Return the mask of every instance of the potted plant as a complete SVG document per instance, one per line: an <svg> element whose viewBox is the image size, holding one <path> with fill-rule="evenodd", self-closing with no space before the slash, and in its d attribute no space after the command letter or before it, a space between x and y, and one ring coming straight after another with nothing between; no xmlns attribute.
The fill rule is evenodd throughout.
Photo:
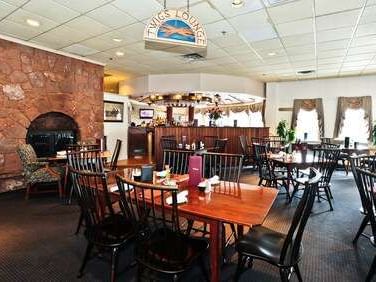
<svg viewBox="0 0 376 282"><path fill-rule="evenodd" d="M376 123L375 121L372 129L372 141L373 147L376 147Z"/></svg>
<svg viewBox="0 0 376 282"><path fill-rule="evenodd" d="M216 120L219 120L217 119L221 118L223 112L220 108L216 107L212 107L214 108L210 108L207 112L209 115L210 120L210 124L215 126Z"/></svg>
<svg viewBox="0 0 376 282"><path fill-rule="evenodd" d="M296 134L295 129L289 128L288 129L287 121L285 120L281 120L278 124L276 129L277 133L277 134L284 142L285 143L290 143L294 141L296 137Z"/></svg>

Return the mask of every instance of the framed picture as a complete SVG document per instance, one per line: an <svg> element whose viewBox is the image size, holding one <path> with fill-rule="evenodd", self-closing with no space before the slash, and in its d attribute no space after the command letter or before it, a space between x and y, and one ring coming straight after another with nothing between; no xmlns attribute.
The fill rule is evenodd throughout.
<svg viewBox="0 0 376 282"><path fill-rule="evenodd" d="M108 101L104 101L104 122L123 122L124 108L124 103L120 102Z"/></svg>

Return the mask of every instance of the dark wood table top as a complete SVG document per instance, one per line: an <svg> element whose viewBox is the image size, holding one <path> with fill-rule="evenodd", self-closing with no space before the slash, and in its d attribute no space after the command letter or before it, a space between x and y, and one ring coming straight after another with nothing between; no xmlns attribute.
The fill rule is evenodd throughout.
<svg viewBox="0 0 376 282"><path fill-rule="evenodd" d="M199 217L242 225L248 226L261 225L264 221L268 213L278 194L278 190L274 188L264 187L248 184L228 182L221 182L216 186L212 185L212 192L208 193L200 192L196 186L190 186L188 183L188 175L174 175L170 178L176 180L180 191L188 190L188 202L183 204L179 204L179 212L193 215ZM126 178L130 176L129 170L125 170L119 174ZM159 184L158 179L154 181ZM114 182L110 180L108 182Z"/></svg>
<svg viewBox="0 0 376 282"><path fill-rule="evenodd" d="M57 155L49 157L46 158L48 162L65 161L67 160L67 156L65 155ZM101 153L101 157L104 158L110 158L112 155L111 151L104 151L102 152Z"/></svg>
<svg viewBox="0 0 376 282"><path fill-rule="evenodd" d="M296 152L296 153L289 156L284 156L277 154L270 154L269 157L272 161L280 165L287 166L291 166L304 167L312 165L313 161L313 153L311 152L304 153L300 152Z"/></svg>

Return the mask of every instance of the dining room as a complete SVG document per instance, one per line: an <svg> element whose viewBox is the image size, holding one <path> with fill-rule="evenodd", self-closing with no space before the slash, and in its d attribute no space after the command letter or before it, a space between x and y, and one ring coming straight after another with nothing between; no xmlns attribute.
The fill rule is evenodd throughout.
<svg viewBox="0 0 376 282"><path fill-rule="evenodd" d="M135 1L117 0L0 0L0 281L350 281L376 281L376 113L373 109L376 104L376 2L372 0L142 0Z"/></svg>

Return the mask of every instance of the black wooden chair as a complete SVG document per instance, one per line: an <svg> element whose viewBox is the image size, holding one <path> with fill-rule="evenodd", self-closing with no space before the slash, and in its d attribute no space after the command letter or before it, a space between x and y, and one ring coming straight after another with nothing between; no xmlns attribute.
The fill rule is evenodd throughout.
<svg viewBox="0 0 376 282"><path fill-rule="evenodd" d="M363 198L364 203L371 228L372 234L370 238L371 245L376 248L376 189L375 185L376 181L376 174L368 170L356 168L359 185L360 187L359 191L361 194L361 198ZM366 278L365 282L370 282L375 274L376 272L376 255L375 255L369 271Z"/></svg>
<svg viewBox="0 0 376 282"><path fill-rule="evenodd" d="M365 237L369 238L370 236L364 233L363 233L366 227L369 223L369 215L367 214L366 203L366 199L362 196L364 195L361 189L362 189L356 169L364 169L370 171L374 173L376 172L376 155L365 155L363 156L354 156L350 157L351 168L359 193L362 206L360 209L361 214L363 215L363 219L359 228L353 240L354 245L361 235Z"/></svg>
<svg viewBox="0 0 376 282"><path fill-rule="evenodd" d="M207 277L203 256L208 248L208 244L205 239L191 237L180 230L177 198L178 188L169 186L160 186L152 184L135 182L127 178L116 175L120 196L120 206L122 210L137 226L137 233L135 251L134 250L135 258L138 263L138 281L140 281L142 274L146 275L145 269L149 270L147 274L160 274L172 277L173 281L177 281L180 275L190 269L195 262L199 262L202 270L205 277ZM171 204L165 203L169 196L171 200Z"/></svg>
<svg viewBox="0 0 376 282"><path fill-rule="evenodd" d="M338 160L338 163L337 167L340 167L340 163L339 162L342 162L342 166L345 171L346 175L348 175L350 165L349 156L348 154L344 152L340 152ZM330 148L328 149L340 148L340 145L338 144L334 144L329 142L325 142L324 143L325 139L329 139L330 141L330 138L320 138L322 139L322 142L320 146L322 148Z"/></svg>
<svg viewBox="0 0 376 282"><path fill-rule="evenodd" d="M243 155L237 154L215 153L205 153L201 156L203 156L203 178L210 178L216 175L223 181L239 183L240 176L243 163Z"/></svg>
<svg viewBox="0 0 376 282"><path fill-rule="evenodd" d="M258 168L259 176L259 181L258 185L271 186L271 187L280 188L282 185L286 190L287 194L289 194L286 181L288 177L276 169L271 161L268 157L268 146L265 144L258 144L254 143L253 146L255 154L255 160Z"/></svg>
<svg viewBox="0 0 376 282"><path fill-rule="evenodd" d="M186 174L188 173L189 161L189 157L193 155L195 151L179 150L171 150L165 149L167 150L163 150L163 167L165 167L165 165L169 165L170 169L173 174Z"/></svg>
<svg viewBox="0 0 376 282"><path fill-rule="evenodd" d="M330 207L330 211L333 211L332 200L333 198L331 190L331 178L334 171L337 165L340 152L340 150L336 148L315 148L313 151L313 167L319 170L322 175L318 187L317 193L317 197L319 202L323 199L328 201ZM292 199L300 188L306 181L306 177L300 177L294 179L294 189L290 199L291 202Z"/></svg>
<svg viewBox="0 0 376 282"><path fill-rule="evenodd" d="M206 148L211 148L215 146L215 140L220 138L218 137L220 136L214 135L205 135L207 136L203 136L203 141L205 145Z"/></svg>
<svg viewBox="0 0 376 282"><path fill-rule="evenodd" d="M235 276L235 281L238 281L248 258L249 262L248 264L251 268L254 259L263 260L279 268L282 281L288 281L292 270L296 273L298 280L302 281L301 274L298 265L302 255L302 251L301 242L305 227L311 212L321 175L316 169L312 168L309 180L305 183L305 187L303 195L298 205L293 217L288 233L284 234L270 229L263 226L252 227L249 232L240 239L236 245L238 256L238 264Z"/></svg>
<svg viewBox="0 0 376 282"><path fill-rule="evenodd" d="M254 165L253 158L251 148L249 144L247 136L243 135L240 135L239 138L240 143L242 151L243 157L244 155L243 162L244 166Z"/></svg>
<svg viewBox="0 0 376 282"><path fill-rule="evenodd" d="M98 150L94 150L72 151L67 152L67 157L68 165L67 170L70 175L70 169L75 169L73 170L79 171L99 173L104 173L104 167L102 159L99 148ZM81 213L78 222L75 234L78 234L82 225L84 221L84 216L82 211ZM68 199L68 203L71 203L73 196L74 189L70 189L70 194Z"/></svg>
<svg viewBox="0 0 376 282"><path fill-rule="evenodd" d="M132 221L123 215L114 213L107 187L106 175L103 173L85 172L76 170L70 167L70 174L72 178L74 187L76 191L78 200L85 223L85 230L84 235L88 243L82 264L79 270L78 278L82 277L86 265L90 258L94 248L96 248L99 254L110 252L111 256L111 270L110 281L115 281L119 251L126 246L135 235L135 227Z"/></svg>
<svg viewBox="0 0 376 282"><path fill-rule="evenodd" d="M266 136L264 142L266 142L268 145L268 150L274 153L278 153L280 151L284 148L284 145L285 141L279 136Z"/></svg>
<svg viewBox="0 0 376 282"><path fill-rule="evenodd" d="M224 153L225 151L228 140L228 138L223 138L221 139L215 139L214 144L214 149L213 147L212 152L217 153Z"/></svg>
<svg viewBox="0 0 376 282"><path fill-rule="evenodd" d="M109 169L111 171L115 171L117 168L117 164L120 153L122 142L122 140L118 139L117 138L113 154L112 155L111 160L106 169Z"/></svg>
<svg viewBox="0 0 376 282"><path fill-rule="evenodd" d="M161 144L162 150L169 149L173 150L177 149L177 143L176 138L168 137L169 138L163 137L161 139Z"/></svg>

